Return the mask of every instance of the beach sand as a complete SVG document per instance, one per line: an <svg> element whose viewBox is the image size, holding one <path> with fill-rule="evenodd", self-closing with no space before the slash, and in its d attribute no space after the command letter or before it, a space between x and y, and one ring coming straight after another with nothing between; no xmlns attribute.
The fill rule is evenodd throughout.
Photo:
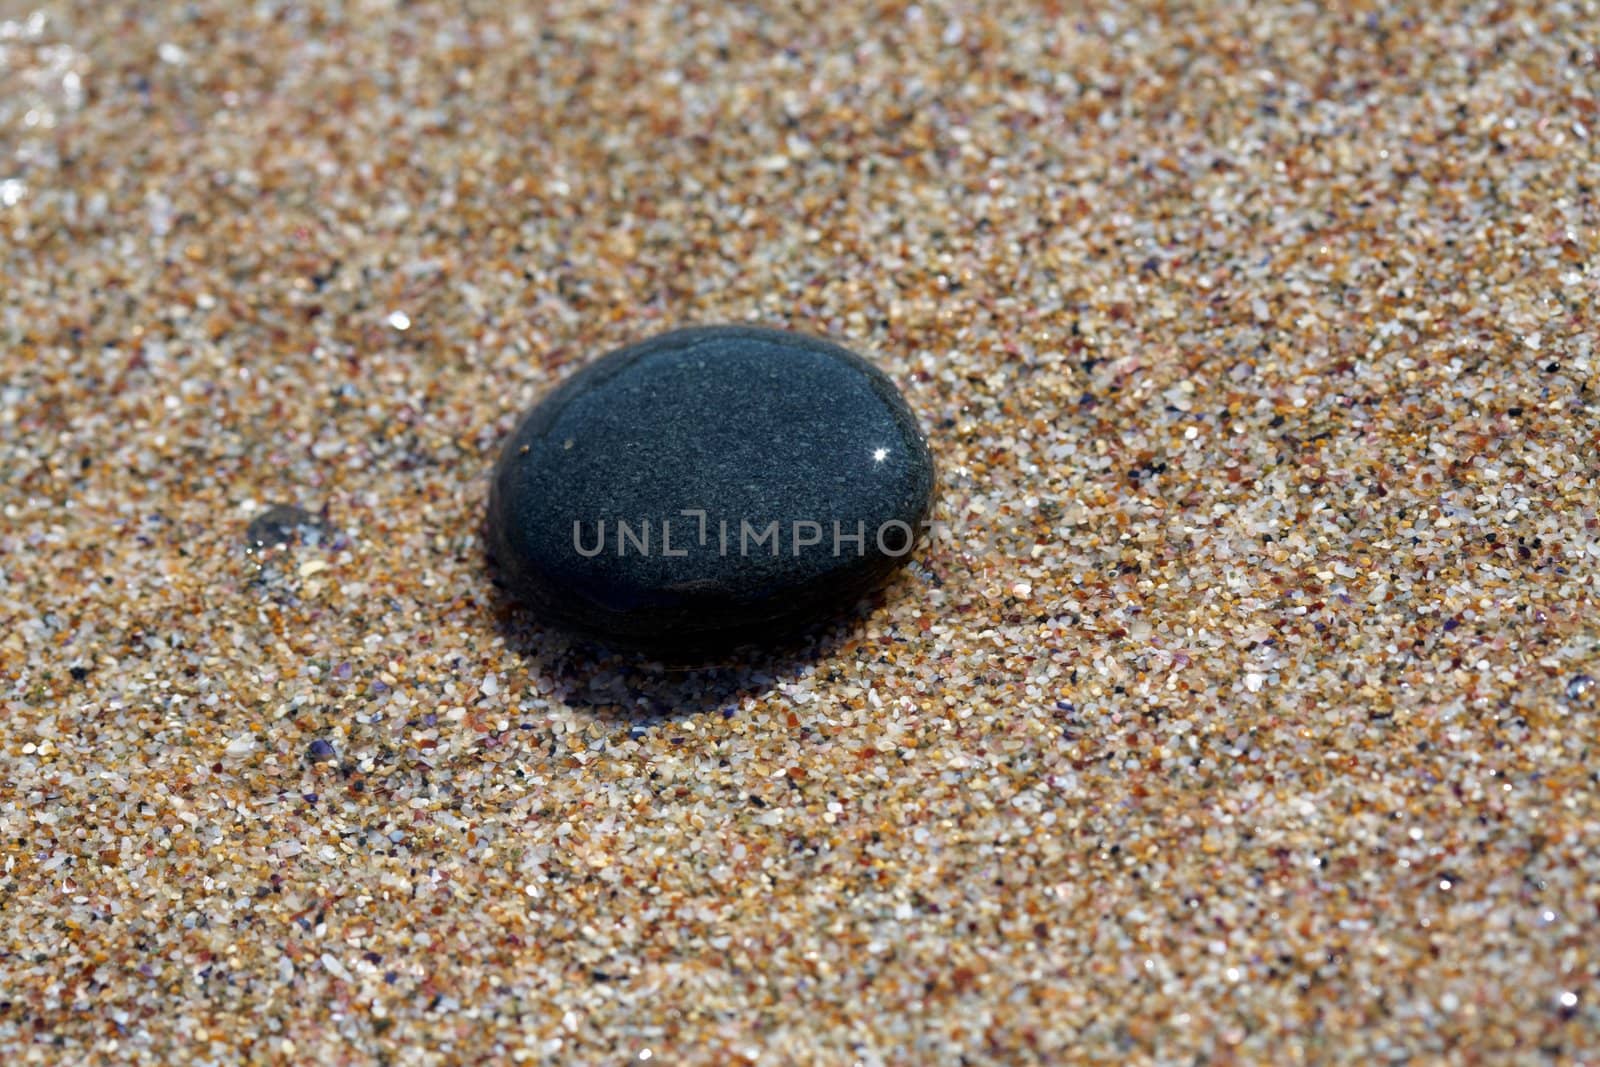
<svg viewBox="0 0 1600 1067"><path fill-rule="evenodd" d="M77 3L0 4L0 1054L14 1064L621 1062L808 1064L1578 1062L1600 1047L1600 751L1596 334L1600 15L1591 4L903 4ZM907 394L940 464L942 530L882 595L795 646L689 671L572 645L506 605L488 576L479 536L489 468L518 411L593 355L674 325L751 322L827 335L874 359Z"/></svg>

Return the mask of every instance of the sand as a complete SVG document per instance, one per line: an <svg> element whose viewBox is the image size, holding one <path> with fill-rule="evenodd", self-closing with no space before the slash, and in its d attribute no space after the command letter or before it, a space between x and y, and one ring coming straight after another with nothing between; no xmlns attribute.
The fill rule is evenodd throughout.
<svg viewBox="0 0 1600 1067"><path fill-rule="evenodd" d="M9 1063L700 1063L823 1064L1575 1062L1600 1048L1600 752L1596 330L1600 15L1591 4L906 4L76 3L0 1L0 1046ZM884 594L795 647L686 672L572 645L506 605L486 574L479 531L494 450L521 408L592 355L673 325L752 322L828 335L869 355L906 391L941 465L941 532ZM304 508L280 543L251 545L250 522L275 505Z"/></svg>

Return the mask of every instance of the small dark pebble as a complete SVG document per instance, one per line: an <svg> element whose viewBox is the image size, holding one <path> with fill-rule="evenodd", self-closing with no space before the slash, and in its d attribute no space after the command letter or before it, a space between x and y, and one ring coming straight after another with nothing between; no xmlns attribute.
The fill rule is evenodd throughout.
<svg viewBox="0 0 1600 1067"><path fill-rule="evenodd" d="M251 520L246 530L245 540L248 549L259 552L267 549L297 544L320 545L325 535L325 525L317 516L297 506L280 504L272 506Z"/></svg>
<svg viewBox="0 0 1600 1067"><path fill-rule="evenodd" d="M1578 674L1569 679L1566 685L1566 694L1569 699L1579 699L1586 695L1595 685L1595 680L1592 676L1585 674Z"/></svg>
<svg viewBox="0 0 1600 1067"><path fill-rule="evenodd" d="M828 341L772 330L727 326L674 331L608 354L569 377L522 418L504 448L491 482L486 544L507 590L546 622L614 646L665 654L714 652L801 628L850 607L908 560L931 508L935 482L932 460L916 420L889 378L858 356Z"/></svg>
<svg viewBox="0 0 1600 1067"><path fill-rule="evenodd" d="M337 753L335 747L325 739L318 738L311 742L306 751L306 757L308 761L314 763L331 762L337 760Z"/></svg>

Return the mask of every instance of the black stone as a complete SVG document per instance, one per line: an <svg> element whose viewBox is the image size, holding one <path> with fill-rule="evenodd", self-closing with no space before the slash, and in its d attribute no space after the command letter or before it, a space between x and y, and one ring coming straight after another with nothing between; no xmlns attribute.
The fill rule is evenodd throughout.
<svg viewBox="0 0 1600 1067"><path fill-rule="evenodd" d="M330 762L337 759L337 753L335 747L327 740L318 738L312 741L306 751L306 758L308 762L315 763Z"/></svg>
<svg viewBox="0 0 1600 1067"><path fill-rule="evenodd" d="M619 646L659 652L706 652L777 636L846 608L885 580L909 555L932 505L934 466L914 417L889 379L857 355L826 341L774 330L728 326L678 330L610 353L570 376L525 415L508 440L493 475L486 532L489 550L509 592L547 623Z"/></svg>

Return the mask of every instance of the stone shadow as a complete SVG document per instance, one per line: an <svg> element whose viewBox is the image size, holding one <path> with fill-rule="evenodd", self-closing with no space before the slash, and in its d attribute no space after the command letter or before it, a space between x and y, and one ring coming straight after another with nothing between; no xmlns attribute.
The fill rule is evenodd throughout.
<svg viewBox="0 0 1600 1067"><path fill-rule="evenodd" d="M781 682L797 679L805 668L828 658L852 640L872 612L885 601L886 591L878 591L835 618L787 635L717 654L663 658L616 648L546 627L512 599L497 577L493 563L484 561L493 592L491 601L497 629L509 649L525 662L530 672L552 681L554 698L602 723L627 728L653 725L718 711L731 718L746 697L761 697Z"/></svg>

